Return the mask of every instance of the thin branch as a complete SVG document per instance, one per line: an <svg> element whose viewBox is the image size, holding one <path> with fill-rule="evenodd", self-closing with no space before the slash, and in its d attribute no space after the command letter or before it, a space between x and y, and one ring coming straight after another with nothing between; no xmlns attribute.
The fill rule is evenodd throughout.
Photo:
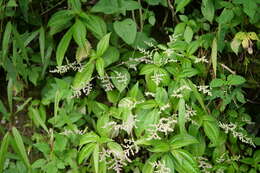
<svg viewBox="0 0 260 173"><path fill-rule="evenodd" d="M221 66L228 71L233 74L236 74L236 72L232 70L228 67L225 65L221 63L220 64Z"/></svg>

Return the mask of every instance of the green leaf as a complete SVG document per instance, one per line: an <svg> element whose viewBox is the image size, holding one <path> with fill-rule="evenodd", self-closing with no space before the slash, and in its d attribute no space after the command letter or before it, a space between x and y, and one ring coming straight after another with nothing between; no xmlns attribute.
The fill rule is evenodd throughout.
<svg viewBox="0 0 260 173"><path fill-rule="evenodd" d="M68 140L66 136L59 134L55 134L55 140L54 144L53 151L60 153L66 150L66 147L68 143Z"/></svg>
<svg viewBox="0 0 260 173"><path fill-rule="evenodd" d="M96 144L95 143L91 143L87 145L82 148L79 153L78 159L78 163L80 164L84 161L82 160L86 160L88 159L95 148Z"/></svg>
<svg viewBox="0 0 260 173"><path fill-rule="evenodd" d="M105 72L104 69L104 64L105 66L103 58L97 58L96 63L96 69L100 77L104 77Z"/></svg>
<svg viewBox="0 0 260 173"><path fill-rule="evenodd" d="M214 88L215 87L220 87L224 85L225 85L225 81L221 79L213 79L210 83L210 87Z"/></svg>
<svg viewBox="0 0 260 173"><path fill-rule="evenodd" d="M186 133L185 124L185 113L186 115L185 106L185 101L182 97L179 101L178 106L178 123L180 130L181 134L182 134Z"/></svg>
<svg viewBox="0 0 260 173"><path fill-rule="evenodd" d="M166 90L164 88L158 87L156 91L155 98L155 100L157 103L158 104L161 106L164 106L168 101L168 94Z"/></svg>
<svg viewBox="0 0 260 173"><path fill-rule="evenodd" d="M76 21L74 25L73 26L73 37L75 41L78 45L80 47L86 49L85 42L86 44L86 28L82 21L78 19L76 19Z"/></svg>
<svg viewBox="0 0 260 173"><path fill-rule="evenodd" d="M10 137L9 132L7 132L4 137L3 137L1 141L3 142L1 142L0 153L0 172L3 172L5 162L6 154L8 150L9 141Z"/></svg>
<svg viewBox="0 0 260 173"><path fill-rule="evenodd" d="M170 173L175 173L174 163L173 160L173 156L169 153L170 154L165 154L161 159L161 160L165 165L166 167L170 169Z"/></svg>
<svg viewBox="0 0 260 173"><path fill-rule="evenodd" d="M33 118L39 125L40 123L40 125L48 134L48 129L41 117L38 109L37 111L35 108L31 107L29 109L30 112L31 110Z"/></svg>
<svg viewBox="0 0 260 173"><path fill-rule="evenodd" d="M6 26L3 37L2 46L2 62L5 62L5 59L8 53L9 48L9 44L12 30L12 25L10 21L6 24Z"/></svg>
<svg viewBox="0 0 260 173"><path fill-rule="evenodd" d="M200 172L198 168L197 164L195 160L190 153L186 152L188 151L177 149L179 150L172 150L171 152L173 156L173 161L175 169L180 173L198 173Z"/></svg>
<svg viewBox="0 0 260 173"><path fill-rule="evenodd" d="M198 143L198 140L194 137L188 134L178 134L180 135L175 135L170 141L171 150L172 149L178 149L182 147L188 146L189 145Z"/></svg>
<svg viewBox="0 0 260 173"><path fill-rule="evenodd" d="M184 40L188 43L190 43L192 40L194 32L193 31L191 27L190 26L186 26L186 28L184 32Z"/></svg>
<svg viewBox="0 0 260 173"><path fill-rule="evenodd" d="M133 19L128 18L122 21L118 21L114 22L113 26L115 31L119 37L121 37L127 44L131 44L134 43L136 37L137 29L136 23L132 20Z"/></svg>
<svg viewBox="0 0 260 173"><path fill-rule="evenodd" d="M94 69L95 65L91 62L88 63L84 66L82 71L76 73L73 83L72 87L75 89L79 89L85 86L86 83L90 82Z"/></svg>
<svg viewBox="0 0 260 173"><path fill-rule="evenodd" d="M80 15L79 15L84 23L88 29L89 30L90 30L95 37L100 40L102 37L106 35L107 31L107 27L105 22L101 17L92 15L88 15L84 13L80 13Z"/></svg>
<svg viewBox="0 0 260 173"><path fill-rule="evenodd" d="M22 159L22 160L30 171L31 167L26 151L25 146L24 146L22 138L20 134L16 128L14 126L12 129L12 133L14 137L15 143L18 149L20 155Z"/></svg>
<svg viewBox="0 0 260 173"><path fill-rule="evenodd" d="M86 134L85 133L82 137L81 135L80 141L80 145L83 145L89 143L96 143L99 139L100 137L96 134L94 132L90 132Z"/></svg>
<svg viewBox="0 0 260 173"><path fill-rule="evenodd" d="M97 52L96 50L97 56L102 56L108 48L109 46L109 41L111 33L106 34L98 43L97 46Z"/></svg>
<svg viewBox="0 0 260 173"><path fill-rule="evenodd" d="M241 76L237 75L232 75L234 74L230 75L227 77L227 84L230 85L240 85L246 82L245 78Z"/></svg>
<svg viewBox="0 0 260 173"><path fill-rule="evenodd" d="M112 74L111 72L112 81L115 86L119 91L120 92L122 92L128 85L130 81L130 75L127 69L123 68L124 67L121 67L113 69Z"/></svg>
<svg viewBox="0 0 260 173"><path fill-rule="evenodd" d="M81 4L80 0L69 0L68 3L72 10L74 10L76 12L80 12L81 10Z"/></svg>
<svg viewBox="0 0 260 173"><path fill-rule="evenodd" d="M112 64L113 63L118 61L119 59L120 54L118 49L114 47L109 46L107 50L103 55L104 56L102 56L105 63L105 67L106 67Z"/></svg>
<svg viewBox="0 0 260 173"><path fill-rule="evenodd" d="M219 136L219 128L217 123L215 122L217 121L211 121L205 120L204 119L203 124L204 131L207 136L214 145L217 145Z"/></svg>
<svg viewBox="0 0 260 173"><path fill-rule="evenodd" d="M228 23L233 19L234 15L233 10L231 9L224 8L224 9L220 15L217 20L219 24L226 24Z"/></svg>
<svg viewBox="0 0 260 173"><path fill-rule="evenodd" d="M13 83L13 79L10 78L8 82L7 89L7 93L8 101L9 109L12 114L13 111L13 87L14 89Z"/></svg>
<svg viewBox="0 0 260 173"><path fill-rule="evenodd" d="M21 36L17 31L15 27L13 25L12 29L14 37L14 38L17 42L17 44L19 47L21 49L23 58L27 61L29 60L26 48L25 47L25 43Z"/></svg>
<svg viewBox="0 0 260 173"><path fill-rule="evenodd" d="M45 55L44 56L45 50L45 32L43 27L40 28L39 42L40 48L40 52L42 60L42 63L44 63Z"/></svg>
<svg viewBox="0 0 260 173"><path fill-rule="evenodd" d="M214 4L213 0L202 0L201 10L203 15L208 21L212 22L214 17L215 7L214 9Z"/></svg>
<svg viewBox="0 0 260 173"><path fill-rule="evenodd" d="M235 38L234 38L230 44L231 48L236 55L238 55L239 49L240 46L242 42L239 40Z"/></svg>
<svg viewBox="0 0 260 173"><path fill-rule="evenodd" d="M152 149L148 149L149 151L157 153L155 152L169 152L170 150L170 146L167 142L163 141L155 140L156 141L152 141L152 145L153 147Z"/></svg>
<svg viewBox="0 0 260 173"><path fill-rule="evenodd" d="M18 3L19 1L19 6L24 17L26 22L28 22L28 16L29 4L29 0L19 0Z"/></svg>
<svg viewBox="0 0 260 173"><path fill-rule="evenodd" d="M74 16L75 15L73 11L69 10L61 10L59 11L54 14L53 14L48 22L48 26L51 27L64 26L64 24L68 23Z"/></svg>
<svg viewBox="0 0 260 173"><path fill-rule="evenodd" d="M215 37L212 43L211 57L213 69L214 73L215 78L216 77L217 67L217 41Z"/></svg>
<svg viewBox="0 0 260 173"><path fill-rule="evenodd" d="M98 173L99 171L99 144L96 144L96 145L93 152L93 157L94 163L95 173Z"/></svg>
<svg viewBox="0 0 260 173"><path fill-rule="evenodd" d="M64 36L62 38L58 45L56 53L56 61L58 66L61 66L65 55L66 50L67 51L70 41L72 37L73 31L71 28L70 30L68 30Z"/></svg>
<svg viewBox="0 0 260 173"><path fill-rule="evenodd" d="M177 12L183 10L185 7L186 6L190 3L191 0L179 0L174 2L177 2L176 11Z"/></svg>

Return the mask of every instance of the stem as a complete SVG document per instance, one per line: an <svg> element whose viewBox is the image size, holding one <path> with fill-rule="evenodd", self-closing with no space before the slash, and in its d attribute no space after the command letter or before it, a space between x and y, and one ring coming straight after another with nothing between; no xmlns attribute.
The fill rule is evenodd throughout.
<svg viewBox="0 0 260 173"><path fill-rule="evenodd" d="M142 33L143 29L143 18L142 13L142 9L143 8L139 8L140 22L140 30ZM141 5L141 1L139 0L138 1L139 5L142 7Z"/></svg>

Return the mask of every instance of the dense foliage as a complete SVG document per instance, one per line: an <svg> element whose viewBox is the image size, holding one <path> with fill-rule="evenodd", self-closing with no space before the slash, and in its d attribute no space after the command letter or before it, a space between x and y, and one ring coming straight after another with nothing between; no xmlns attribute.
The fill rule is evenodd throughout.
<svg viewBox="0 0 260 173"><path fill-rule="evenodd" d="M0 0L0 69L1 73L0 118L0 172L9 173L56 173L60 172L77 173L91 172L96 173L131 173L174 173L225 172L229 173L242 172L256 173L260 171L260 131L260 112L258 108L260 103L260 62L259 57L260 1L256 0L192 0L44 0Z"/></svg>

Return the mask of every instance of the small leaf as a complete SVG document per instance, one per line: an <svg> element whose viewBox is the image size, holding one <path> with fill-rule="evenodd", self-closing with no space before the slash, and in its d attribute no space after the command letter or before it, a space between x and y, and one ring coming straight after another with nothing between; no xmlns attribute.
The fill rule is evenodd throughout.
<svg viewBox="0 0 260 173"><path fill-rule="evenodd" d="M12 133L14 137L15 143L18 149L20 155L22 159L22 160L29 169L30 169L31 166L26 152L25 146L24 146L22 138L20 134L16 128L14 126L12 129Z"/></svg>
<svg viewBox="0 0 260 173"><path fill-rule="evenodd" d="M62 38L58 45L56 53L56 61L58 66L61 66L65 55L66 50L67 51L70 41L72 37L72 32L73 30L71 29L69 30L68 30L64 36Z"/></svg>
<svg viewBox="0 0 260 173"><path fill-rule="evenodd" d="M216 122L215 121L211 121L205 120L204 119L203 124L204 131L207 136L211 141L214 145L217 145L219 136L219 128Z"/></svg>
<svg viewBox="0 0 260 173"><path fill-rule="evenodd" d="M104 77L105 72L104 69L104 62L103 58L97 58L96 63L96 69L100 77Z"/></svg>
<svg viewBox="0 0 260 173"><path fill-rule="evenodd" d="M102 56L108 48L109 46L109 41L111 33L106 34L98 43L97 46L97 52L96 50L97 56Z"/></svg>
<svg viewBox="0 0 260 173"><path fill-rule="evenodd" d="M33 118L39 125L40 123L40 125L48 134L48 129L41 117L39 113L39 111L32 107L30 107L29 110L30 112L31 110Z"/></svg>
<svg viewBox="0 0 260 173"><path fill-rule="evenodd" d="M185 125L185 113L186 115L185 106L185 101L182 97L179 101L178 106L178 122L181 134L184 134L186 132Z"/></svg>
<svg viewBox="0 0 260 173"><path fill-rule="evenodd" d="M3 37L2 46L2 62L5 62L5 59L8 53L9 47L9 43L11 35L12 29L12 25L10 21L6 24L6 26Z"/></svg>
<svg viewBox="0 0 260 173"><path fill-rule="evenodd" d="M87 145L82 148L79 153L78 159L78 163L80 164L84 161L82 160L86 160L88 159L95 148L96 144L95 143L91 143Z"/></svg>
<svg viewBox="0 0 260 173"><path fill-rule="evenodd" d="M171 139L170 144L172 149L178 149L182 147L188 146L189 145L198 143L198 140L194 137L188 134L178 134L180 135L176 135Z"/></svg>
<svg viewBox="0 0 260 173"><path fill-rule="evenodd" d="M194 32L193 31L191 27L190 26L186 26L186 28L184 32L184 40L188 43L190 43L192 40Z"/></svg>
<svg viewBox="0 0 260 173"><path fill-rule="evenodd" d="M86 49L85 44L86 46L85 42L86 44L86 28L82 21L78 19L77 19L74 25L73 26L73 37L75 41L78 45L80 47Z"/></svg>
<svg viewBox="0 0 260 173"><path fill-rule="evenodd" d="M235 38L234 38L230 44L231 46L231 48L236 55L238 55L240 44L241 46L241 41Z"/></svg>
<svg viewBox="0 0 260 173"><path fill-rule="evenodd" d="M82 71L76 73L73 83L72 87L75 89L79 89L85 86L86 83L90 82L94 69L95 65L91 62L88 63L84 66Z"/></svg>
<svg viewBox="0 0 260 173"><path fill-rule="evenodd" d="M95 173L98 173L99 171L99 144L96 144L96 145L93 152L93 157L94 163Z"/></svg>
<svg viewBox="0 0 260 173"><path fill-rule="evenodd" d="M210 83L210 87L214 88L215 87L220 87L224 85L225 85L225 81L221 79L213 79Z"/></svg>
<svg viewBox="0 0 260 173"><path fill-rule="evenodd" d="M89 40L85 40L84 46L82 47L78 47L76 53L76 59L78 63L79 63L85 59L89 56L91 50L91 46L89 42L87 41Z"/></svg>
<svg viewBox="0 0 260 173"><path fill-rule="evenodd" d="M43 27L40 28L39 42L40 48L40 52L42 60L42 63L44 63L45 55L44 57L45 47L45 32Z"/></svg>
<svg viewBox="0 0 260 173"><path fill-rule="evenodd" d="M186 6L190 3L191 0L181 0L177 1L178 3L176 7L176 12L183 10L185 7Z"/></svg>
<svg viewBox="0 0 260 173"><path fill-rule="evenodd" d="M215 78L216 77L217 67L217 41L215 37L212 43L211 57L213 69L214 73Z"/></svg>
<svg viewBox="0 0 260 173"><path fill-rule="evenodd" d="M240 85L246 82L245 78L242 78L244 77L237 75L232 75L234 74L230 75L227 77L227 84L230 85Z"/></svg>
<svg viewBox="0 0 260 173"><path fill-rule="evenodd" d="M114 69L112 73L111 72L112 81L115 86L119 91L120 92L122 92L128 85L130 81L130 75L126 68L121 67L119 68Z"/></svg>
<svg viewBox="0 0 260 173"><path fill-rule="evenodd" d="M0 152L0 172L3 172L5 160L7 151L8 151L9 140L10 136L8 132L7 132L3 138L1 143Z"/></svg>
<svg viewBox="0 0 260 173"><path fill-rule="evenodd" d="M70 10L61 10L52 15L49 21L48 20L48 25L49 27L53 27L62 26L70 21L74 16L74 12Z"/></svg>
<svg viewBox="0 0 260 173"><path fill-rule="evenodd" d="M203 15L208 21L212 22L214 17L215 7L214 9L214 4L213 0L202 0L201 10Z"/></svg>
<svg viewBox="0 0 260 173"><path fill-rule="evenodd" d="M113 26L115 31L119 36L120 37L128 44L130 44L134 43L136 37L137 29L136 23L132 20L132 19L128 18L122 21L118 21L114 22Z"/></svg>
<svg viewBox="0 0 260 173"><path fill-rule="evenodd" d="M98 141L100 137L96 134L93 132L89 132L91 133L84 134L80 139L80 145L83 145L89 143L94 143Z"/></svg>

